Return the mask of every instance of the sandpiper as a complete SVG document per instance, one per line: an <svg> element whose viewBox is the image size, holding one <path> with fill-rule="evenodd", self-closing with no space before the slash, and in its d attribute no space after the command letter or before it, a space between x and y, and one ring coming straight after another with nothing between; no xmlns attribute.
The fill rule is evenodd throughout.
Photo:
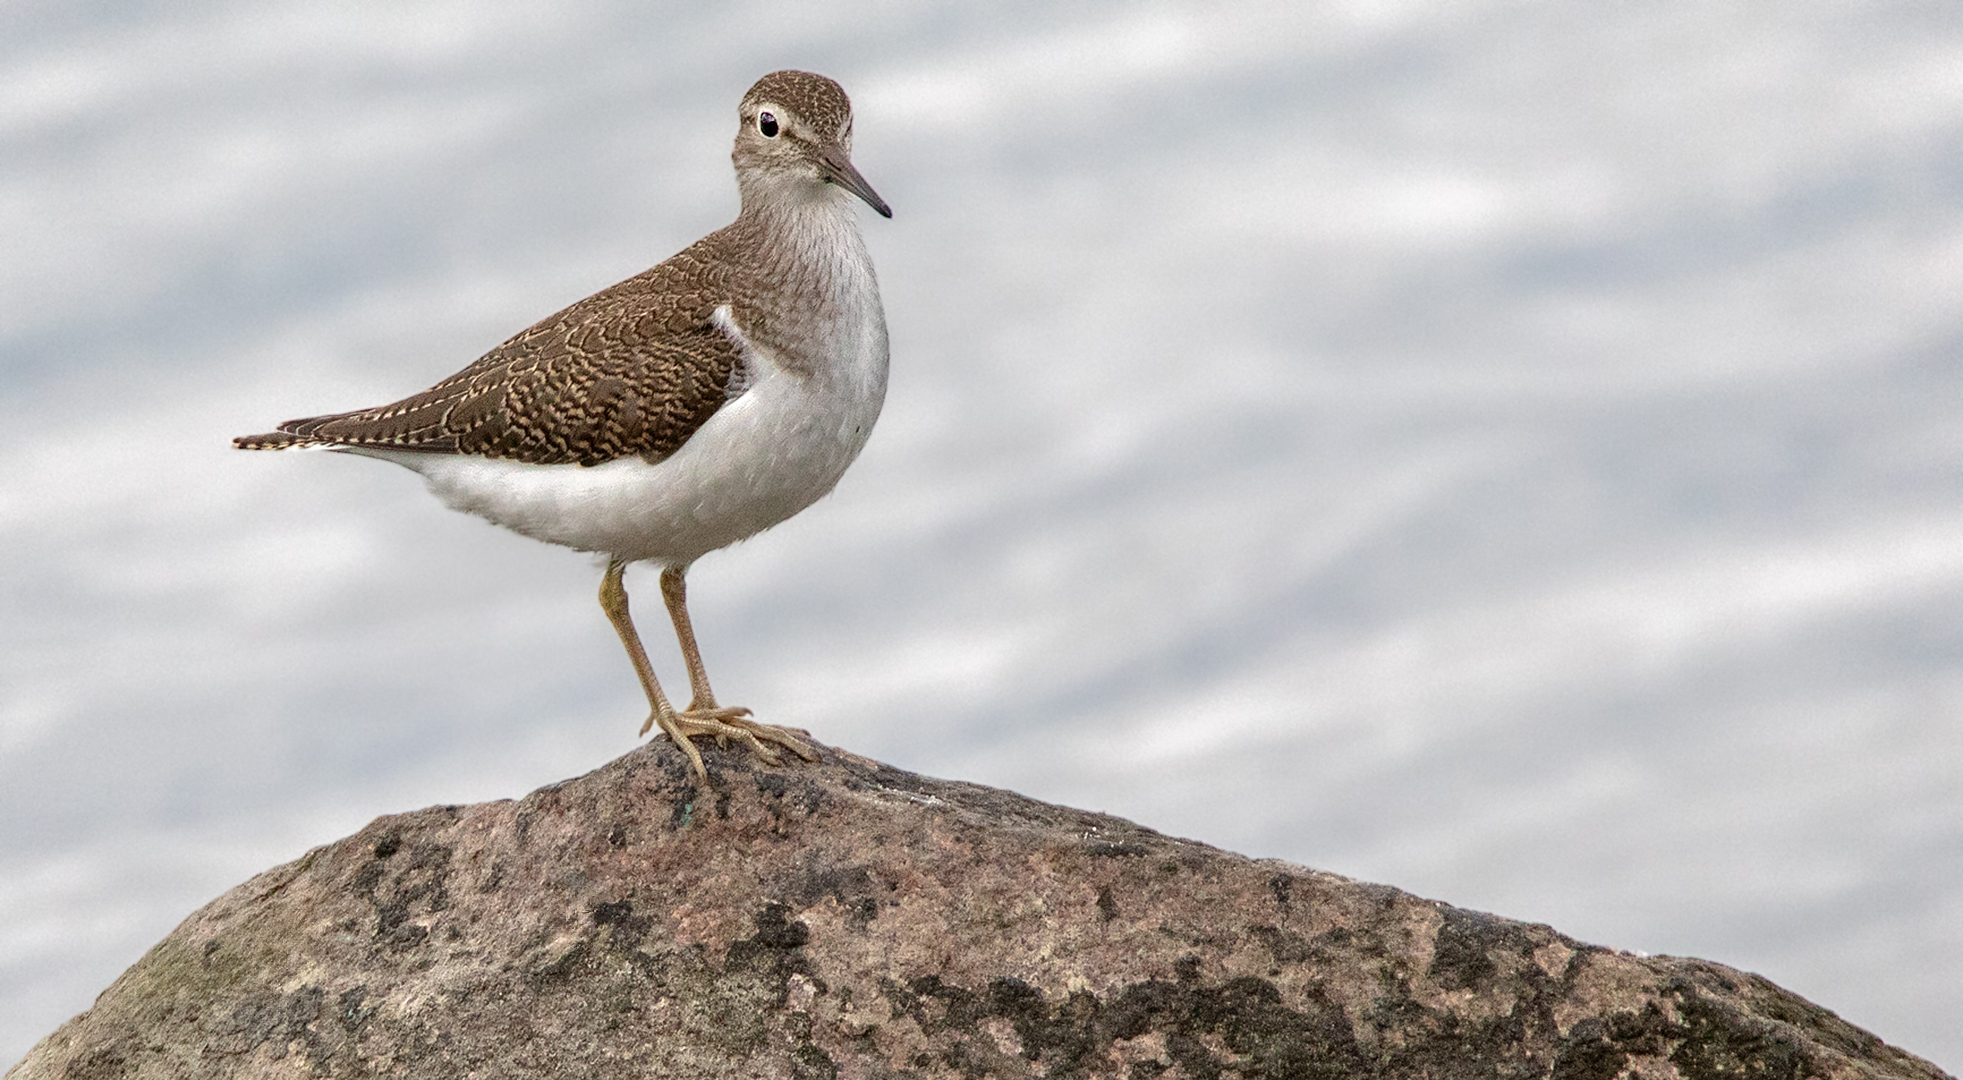
<svg viewBox="0 0 1963 1080"><path fill-rule="evenodd" d="M891 211L849 161L853 118L847 96L833 80L804 71L780 71L761 78L741 99L733 157L742 204L736 220L654 267L540 321L428 390L388 405L286 422L275 432L233 440L242 449L322 448L377 458L414 469L446 504L534 538L609 557L598 597L636 669L652 710L640 733L657 724L683 749L704 784L708 776L691 736L735 737L773 765L781 760L770 743L815 761L803 732L753 721L749 709L719 705L710 687L686 609L685 575L693 560L780 523L829 492L862 448L881 409L888 376L888 338L874 270L857 227L853 197L890 219ZM632 621L622 573L633 562L654 562L689 676L693 701L677 711L663 694Z"/></svg>

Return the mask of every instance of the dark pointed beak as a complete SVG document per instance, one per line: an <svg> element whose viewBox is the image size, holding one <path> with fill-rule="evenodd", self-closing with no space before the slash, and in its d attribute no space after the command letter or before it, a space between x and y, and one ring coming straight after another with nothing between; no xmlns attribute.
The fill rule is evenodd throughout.
<svg viewBox="0 0 1963 1080"><path fill-rule="evenodd" d="M889 219L893 216L891 209L878 195L856 169L841 149L829 145L819 151L820 170L826 180L843 188L860 198L879 214Z"/></svg>

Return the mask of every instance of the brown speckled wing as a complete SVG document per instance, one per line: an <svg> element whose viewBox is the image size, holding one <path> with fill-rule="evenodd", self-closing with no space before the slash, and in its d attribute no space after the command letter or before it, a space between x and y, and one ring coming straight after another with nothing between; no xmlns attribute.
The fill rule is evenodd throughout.
<svg viewBox="0 0 1963 1080"><path fill-rule="evenodd" d="M724 231L701 241L649 271L604 290L532 326L433 388L389 405L283 423L277 432L234 439L240 449L269 449L313 445L387 448L418 452L477 455L538 464L597 464L635 454L655 462L676 450L729 399L732 377L742 360L734 343L710 320L733 291L728 262L718 257L729 239Z"/></svg>

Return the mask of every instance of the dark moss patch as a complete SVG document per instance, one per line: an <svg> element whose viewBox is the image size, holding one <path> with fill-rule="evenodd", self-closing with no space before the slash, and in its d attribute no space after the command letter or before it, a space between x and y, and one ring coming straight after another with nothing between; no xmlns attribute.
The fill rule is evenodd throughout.
<svg viewBox="0 0 1963 1080"><path fill-rule="evenodd" d="M1828 1009L1786 993L1760 976L1746 975L1754 1007L1767 1018L1789 1024L1815 1038L1823 1045L1837 1050L1857 1060L1876 1061L1899 1057L1899 1052L1890 1048L1879 1038L1850 1024Z"/></svg>
<svg viewBox="0 0 1963 1080"><path fill-rule="evenodd" d="M928 1036L956 1036L945 1062L959 1071L987 1070L977 1048L985 1045L984 1023L1004 1019L1015 1031L1023 1058L1051 1077L1083 1076L1105 1068L1109 1051L1116 1042L1160 1032L1172 1061L1190 1077L1219 1077L1230 1074L1254 1080L1319 1080L1368 1074L1367 1067L1341 1009L1319 995L1312 995L1303 1008L1291 1007L1277 987L1263 979L1244 977L1209 986L1198 979L1196 962L1180 981L1151 980L1126 986L1104 998L1081 990L1053 1003L1020 979L999 977L978 991L948 983L937 976L919 976L903 986L888 980L881 987L895 1018L910 1017ZM1166 1066L1142 1062L1133 1075L1154 1076ZM1210 1043L1226 1047L1225 1057L1207 1048Z"/></svg>
<svg viewBox="0 0 1963 1080"><path fill-rule="evenodd" d="M1626 1012L1578 1021L1558 1045L1552 1074L1553 1080L1613 1080L1634 1057L1666 1057L1686 1080L1798 1080L1821 1071L1806 1050L1776 1025L1741 1013L1700 993L1693 984L1679 978L1666 988L1679 1019L1672 1020L1653 1003L1639 1013Z"/></svg>
<svg viewBox="0 0 1963 1080"><path fill-rule="evenodd" d="M133 1038L125 1037L70 1059L63 1070L64 1080L116 1080L133 1075L137 1068L137 1062L143 1055Z"/></svg>
<svg viewBox="0 0 1963 1080"><path fill-rule="evenodd" d="M753 944L764 948L782 950L802 948L809 940L809 929L804 923L789 920L789 908L782 904L773 902L765 905L755 917L757 932L753 937L737 944Z"/></svg>
<svg viewBox="0 0 1963 1080"><path fill-rule="evenodd" d="M979 996L961 987L946 983L937 974L912 978L903 986L889 979L882 980L881 991L888 998L892 1017L909 1016L926 1034L933 1035L948 1029L972 1033L987 1014L981 1010Z"/></svg>
<svg viewBox="0 0 1963 1080"><path fill-rule="evenodd" d="M1262 943L1266 947L1277 964L1292 965L1309 962L1316 957L1317 950L1315 945L1295 932L1267 925L1248 926L1248 933Z"/></svg>
<svg viewBox="0 0 1963 1080"><path fill-rule="evenodd" d="M366 986L356 986L341 993L336 1000L335 1016L346 1032L357 1036L375 1015L376 1007L365 1004L368 994Z"/></svg>
<svg viewBox="0 0 1963 1080"><path fill-rule="evenodd" d="M695 811L695 794L691 791L685 791L674 796L670 801L669 827L673 831L682 831L688 829L693 822Z"/></svg>
<svg viewBox="0 0 1963 1080"><path fill-rule="evenodd" d="M1496 969L1488 950L1500 947L1505 939L1505 930L1497 920L1453 908L1446 908L1441 926L1437 933L1429 974L1444 990L1471 989L1494 974Z"/></svg>
<svg viewBox="0 0 1963 1080"><path fill-rule="evenodd" d="M410 920L441 911L449 906L447 884L453 852L452 846L430 842L415 844L407 860L396 859L404 843L399 834L392 834L374 846L375 858L363 864L350 881L350 890L373 904L375 914L374 937L379 946L394 951L408 951L426 942L429 929Z"/></svg>
<svg viewBox="0 0 1963 1080"><path fill-rule="evenodd" d="M1630 1056L1626 1049L1611 1042L1606 1036L1606 1025L1598 1018L1589 1018L1576 1023L1568 1035L1557 1046L1550 1080L1614 1080L1621 1072Z"/></svg>
<svg viewBox="0 0 1963 1080"><path fill-rule="evenodd" d="M796 1045L791 1055L791 1069L794 1080L836 1080L839 1071L836 1062L820 1047L807 1040Z"/></svg>
<svg viewBox="0 0 1963 1080"><path fill-rule="evenodd" d="M533 990L537 991L571 982L581 969L586 967L595 950L591 940L582 940L575 943L563 953L530 973L527 980Z"/></svg>
<svg viewBox="0 0 1963 1080"><path fill-rule="evenodd" d="M1096 905L1103 921L1108 922L1115 920L1119 914L1119 909L1110 887L1107 885L1099 887L1096 898Z"/></svg>
<svg viewBox="0 0 1963 1080"><path fill-rule="evenodd" d="M799 908L808 907L827 896L836 900L847 912L848 926L855 931L863 931L878 917L879 907L876 884L867 866L860 865L847 867L825 866L814 867L793 878L789 886L787 899Z"/></svg>
<svg viewBox="0 0 1963 1080"><path fill-rule="evenodd" d="M631 901L624 900L594 905L591 911L592 921L598 926L610 928L610 946L617 950L632 950L638 947L648 934L653 922L649 916L634 914Z"/></svg>
<svg viewBox="0 0 1963 1080"><path fill-rule="evenodd" d="M795 974L810 975L809 966L801 950L811 937L807 924L789 919L789 910L784 904L772 902L765 905L755 917L757 932L751 937L732 942L724 958L723 973L727 983L733 978L748 988L743 994L752 999L751 1008L766 1004L773 1010L782 1008L788 996L790 977Z"/></svg>
<svg viewBox="0 0 1963 1080"><path fill-rule="evenodd" d="M1687 1080L1796 1080L1808 1071L1808 1056L1789 1038L1764 1022L1748 1022L1732 1009L1703 997L1684 982L1672 984L1671 995L1683 1020L1679 1027L1681 1041L1669 1057Z"/></svg>
<svg viewBox="0 0 1963 1080"><path fill-rule="evenodd" d="M773 772L759 772L753 776L757 790L768 798L768 805L774 813L781 815L791 811L799 816L808 817L817 813L826 805L828 798L820 787L806 778L793 774Z"/></svg>
<svg viewBox="0 0 1963 1080"><path fill-rule="evenodd" d="M350 881L350 890L358 894L372 899L374 891L387 871L386 863L382 859L378 858L363 864Z"/></svg>
<svg viewBox="0 0 1963 1080"><path fill-rule="evenodd" d="M1051 1075L1068 1075L1111 1043L1109 1038L1101 1038L1097 1023L1102 1007L1095 996L1086 992L1072 993L1057 1007L1049 1006L1041 993L1018 979L999 978L992 981L986 995L986 1015L1006 1018L1016 1031L1024 1059L1049 1063Z"/></svg>
<svg viewBox="0 0 1963 1080"><path fill-rule="evenodd" d="M1291 875L1283 873L1271 877L1268 883L1271 894L1280 908L1285 912L1289 910L1292 902L1295 881Z"/></svg>
<svg viewBox="0 0 1963 1080"><path fill-rule="evenodd" d="M322 1014L326 994L318 987L306 986L284 995L269 991L256 991L247 994L221 1018L215 1018L209 1027L210 1039L208 1044L215 1053L231 1056L249 1054L264 1045L274 1060L284 1059L297 1041L305 1049L319 1045L320 1037L313 1026Z"/></svg>

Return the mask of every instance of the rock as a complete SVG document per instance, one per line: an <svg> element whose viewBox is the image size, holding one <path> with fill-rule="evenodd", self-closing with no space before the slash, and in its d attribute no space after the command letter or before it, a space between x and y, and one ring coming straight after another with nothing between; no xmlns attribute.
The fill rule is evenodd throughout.
<svg viewBox="0 0 1963 1080"><path fill-rule="evenodd" d="M1124 822L973 785L933 780L830 749L823 764L769 768L736 751L705 747L714 789L704 794L673 747L661 739L592 773L515 800L394 815L239 886L191 916L74 1019L39 1044L8 1078L220 1077L835 1078L961 1077L1264 1078L1412 1077L1703 1078L1942 1077L1942 1072L1758 977L1699 960L1637 956L1581 943L1554 932L1284 863L1244 858Z"/></svg>

